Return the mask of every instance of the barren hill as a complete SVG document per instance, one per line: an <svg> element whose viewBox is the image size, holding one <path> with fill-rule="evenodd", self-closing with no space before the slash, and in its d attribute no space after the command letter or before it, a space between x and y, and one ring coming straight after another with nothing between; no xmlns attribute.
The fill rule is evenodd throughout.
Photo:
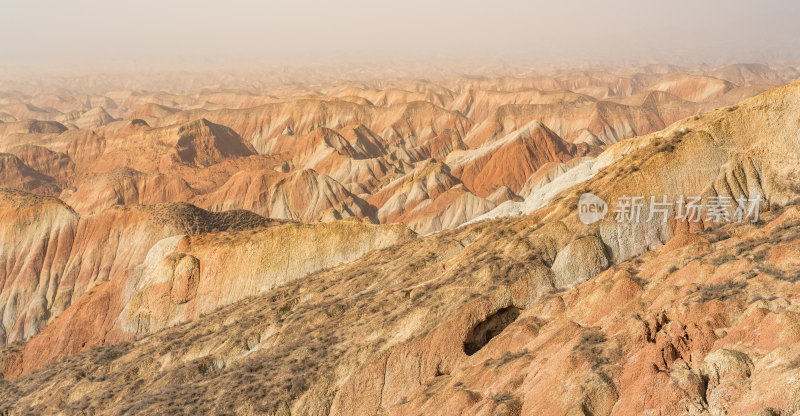
<svg viewBox="0 0 800 416"><path fill-rule="evenodd" d="M148 122L117 121L87 129L45 121L0 123L0 148L4 153L3 185L22 189L0 191L0 414L45 414L430 415L640 415L791 415L799 412L800 278L800 81L746 97L787 73L758 66L710 69L651 67L625 71L589 70L507 77L459 77L437 83L409 80L327 86L288 85L268 91L204 90L191 94L109 90L117 116L143 104ZM676 201L693 196L732 202L761 202L741 220L715 221L709 210L695 220L668 210L661 221L626 221L619 202L635 196ZM52 105L52 113L93 109L83 100L24 94L13 99ZM581 199L587 193L608 203L607 215L593 223L580 219ZM659 214L651 204L641 204L640 219ZM738 97L744 101L718 108L713 106Z"/></svg>

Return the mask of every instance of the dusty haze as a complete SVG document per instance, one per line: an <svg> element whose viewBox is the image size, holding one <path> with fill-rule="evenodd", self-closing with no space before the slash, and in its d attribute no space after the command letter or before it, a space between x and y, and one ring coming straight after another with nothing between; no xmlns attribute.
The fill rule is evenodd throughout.
<svg viewBox="0 0 800 416"><path fill-rule="evenodd" d="M0 47L0 69L15 70L59 71L73 68L106 70L142 66L193 68L208 66L240 66L244 64L413 60L430 62L437 60L524 60L528 62L548 62L654 60L689 63L796 60L800 30L793 20L800 11L799 3L773 0L759 2L733 1L674 1L657 6L649 2L626 0L610 2L580 1L432 1L378 2L361 0L274 2L236 0L224 2L176 0L172 1L141 1L129 6L113 2L84 0L69 2L17 2L5 5L0 18L0 38L5 40Z"/></svg>

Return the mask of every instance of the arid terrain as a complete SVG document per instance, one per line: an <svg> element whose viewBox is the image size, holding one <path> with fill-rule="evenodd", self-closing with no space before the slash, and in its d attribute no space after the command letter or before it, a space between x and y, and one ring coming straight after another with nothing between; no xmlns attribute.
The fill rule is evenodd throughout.
<svg viewBox="0 0 800 416"><path fill-rule="evenodd" d="M293 415L741 415L800 416L800 80L800 70L785 64L736 64L716 67L653 65L461 75L294 81L228 77L216 83L159 78L84 78L66 82L0 81L0 415L137 415L144 414ZM620 221L612 203L630 196L644 196L643 217L656 215L650 197L674 201L690 196L733 201L727 221L666 215L664 221ZM587 192L609 203L609 214L597 222L584 222L579 209ZM739 222L733 209L741 200L761 202Z"/></svg>

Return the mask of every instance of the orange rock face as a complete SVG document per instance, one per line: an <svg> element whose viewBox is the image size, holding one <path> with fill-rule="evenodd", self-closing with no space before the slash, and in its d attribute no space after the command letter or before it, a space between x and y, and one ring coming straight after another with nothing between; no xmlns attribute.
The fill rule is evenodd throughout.
<svg viewBox="0 0 800 416"><path fill-rule="evenodd" d="M91 214L100 212L106 208L116 205L154 204L164 202L178 202L191 200L196 192L182 179L173 175L154 174L148 175L127 167L123 167L104 173L92 176L80 182L75 190L63 192L60 197L74 209L81 214Z"/></svg>
<svg viewBox="0 0 800 416"><path fill-rule="evenodd" d="M553 132L539 122L533 122L510 134L503 139L476 151L454 155L447 160L458 166L456 173L470 190L480 196L487 196L502 186L506 186L513 192L520 192L527 179L545 164L553 162L565 162L588 151L586 147L579 149L576 145L566 142Z"/></svg>
<svg viewBox="0 0 800 416"><path fill-rule="evenodd" d="M221 90L207 89L187 94L118 90L89 94L65 91L9 95L2 107L7 119L0 127L0 150L20 158L7 157L3 186L63 198L84 214L112 205L186 201L213 209L246 208L264 215L310 221L358 216L377 221L399 221L430 232L463 224L510 199L523 198L565 171L575 157L593 157L606 145L659 130L678 120L721 105L729 105L792 77L791 71L751 64L682 72L673 67L585 71L560 71L555 74L480 78L458 77L436 83L398 79L380 87L365 82L333 83L319 87L274 87L268 90L238 89ZM388 216L388 212L410 212L419 200L406 207L396 207L403 194L389 195L401 178L411 175L431 158L448 165L451 175L463 185L465 198L449 197L452 206L438 202L434 214L425 202L427 215ZM278 176L268 172L286 173L302 179L321 174L322 180L291 181L291 191L276 191ZM118 175L124 167L145 175ZM489 197L506 187L513 195ZM315 175L299 173L310 169Z"/></svg>
<svg viewBox="0 0 800 416"><path fill-rule="evenodd" d="M68 414L407 415L724 415L791 415L799 412L800 342L800 186L800 82L776 87L798 74L794 68L737 65L690 70L656 67L556 72L536 75L444 78L436 82L405 79L203 89L178 93L141 90L8 92L0 99L0 414ZM627 195L745 199L763 198L758 221L715 223L708 215L696 221L669 216L662 222L617 222L612 204ZM592 224L579 220L579 203L586 192L610 203L608 215Z"/></svg>

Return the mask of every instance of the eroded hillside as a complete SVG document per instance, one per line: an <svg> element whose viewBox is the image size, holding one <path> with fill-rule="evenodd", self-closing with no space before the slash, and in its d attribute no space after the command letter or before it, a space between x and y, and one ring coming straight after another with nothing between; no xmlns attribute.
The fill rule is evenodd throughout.
<svg viewBox="0 0 800 416"><path fill-rule="evenodd" d="M760 224L733 225L675 237L661 248L616 264L595 264L583 273L558 261L566 251L579 260L602 247L597 236L572 236L564 223L540 224L530 216L485 222L368 254L359 260L288 283L133 342L95 348L27 374L29 354L38 354L43 345L35 341L5 348L3 389L3 407L17 412L78 414L163 413L175 412L234 414L573 414L638 414L655 411L665 414L757 414L779 414L797 411L792 379L799 374L800 313L797 292L800 209L794 206L765 213Z"/></svg>
<svg viewBox="0 0 800 416"><path fill-rule="evenodd" d="M283 145L296 150L293 162L274 154L247 154L203 167L175 164L175 157L158 161L176 172L215 172L206 185L243 166L274 166L258 175L239 169L220 196L246 192L249 202L271 212L276 193L293 209L296 189L332 178L313 169L295 170L294 163L338 159L326 151L321 160L305 149L325 143L345 155L376 149L398 170L369 184L375 192L360 198L354 188L327 186L331 196L317 197L332 221L357 208L379 222L402 221L423 232L445 230L418 238L402 225L375 225L355 219L318 224L278 223L249 212L209 212L187 204L85 208L99 213L81 214L55 198L5 191L8 247L41 247L42 255L9 248L7 265L32 265L4 278L18 285L4 309L3 323L13 318L14 339L27 340L2 349L0 408L11 414L158 414L171 412L253 415L407 415L430 414L527 415L737 414L790 415L800 411L795 378L799 376L800 298L796 286L800 275L800 83L795 82L733 105L683 119L662 130L603 146L561 138L555 127L529 121L509 137L486 136L483 147L473 148L457 128L451 133L465 144L440 161L398 155L398 142L419 144L415 123L402 123L414 135L400 135L395 142L369 139L370 123L394 122L399 107L411 119L439 116L474 122L451 110L424 115L394 102L404 94L373 95L389 108L364 111L352 132L323 131ZM579 199L586 192L612 203L627 195L660 196L674 200L683 195L764 201L741 222L671 216L665 221L617 221L613 207L607 217L590 225L579 220ZM242 118L246 131L216 127L222 118L251 110L225 110L199 123L159 128L192 135L181 143L241 143L246 150L250 135L288 127ZM543 151L528 154L529 179L508 175L514 183L498 186L487 200L474 192L490 192L489 182L463 174L513 167L526 148ZM715 82L695 95L683 93L705 77L671 77L657 88L660 95L671 90L710 102L730 94L732 82ZM494 80L509 90L559 84L558 77ZM615 85L633 95L644 87L633 79ZM92 273L90 261L73 261L72 252L96 261L107 274ZM456 96L431 88L425 94L443 102ZM100 251L110 240L135 250ZM126 185L124 194L137 199L142 187ZM574 81L587 91L606 94L591 83ZM641 102L673 102L651 94ZM56 136L39 136L43 143L57 143ZM485 81L473 78L466 83L476 89ZM69 289L70 301L51 284ZM491 202L480 217L481 199ZM246 215L247 221L230 221L233 215ZM523 200L515 189L531 191Z"/></svg>
<svg viewBox="0 0 800 416"><path fill-rule="evenodd" d="M81 214L93 214L115 205L187 202L209 210L246 209L268 217L306 222L327 221L355 216L377 223L400 221L422 235L452 228L488 213L507 201L520 201L576 164L598 154L611 144L660 130L681 119L734 103L797 77L795 68L752 64L710 68L644 67L557 71L509 76L453 76L432 81L403 79L259 84L247 79L228 81L237 87L179 89L170 83L156 84L160 89L79 88L50 90L35 83L0 93L0 186L60 198ZM438 175L408 194L407 183L428 174L431 164L443 164L449 178Z"/></svg>

